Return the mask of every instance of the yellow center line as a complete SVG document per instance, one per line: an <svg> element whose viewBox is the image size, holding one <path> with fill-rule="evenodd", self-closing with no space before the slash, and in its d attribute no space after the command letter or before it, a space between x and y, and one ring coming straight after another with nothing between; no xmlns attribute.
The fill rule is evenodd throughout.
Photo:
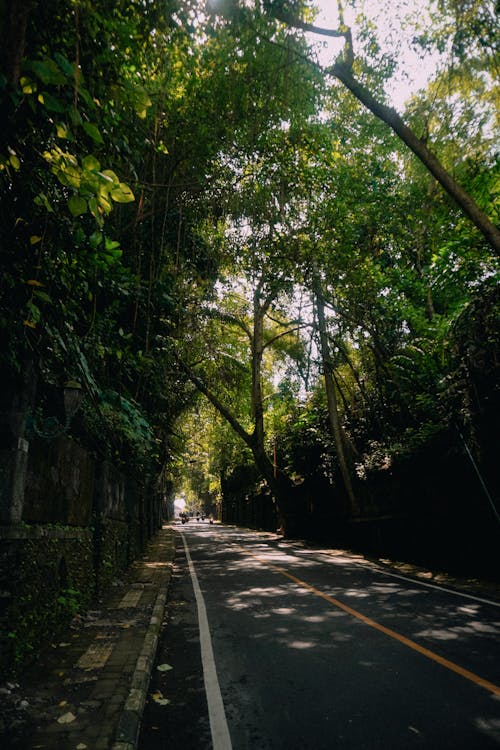
<svg viewBox="0 0 500 750"><path fill-rule="evenodd" d="M381 632L444 667L496 695L500 695L500 687L468 670L441 656L399 633L379 623L346 604L316 588L283 569L242 547L245 552L267 567L274 570L305 589L310 591L319 597L378 631Z"/></svg>

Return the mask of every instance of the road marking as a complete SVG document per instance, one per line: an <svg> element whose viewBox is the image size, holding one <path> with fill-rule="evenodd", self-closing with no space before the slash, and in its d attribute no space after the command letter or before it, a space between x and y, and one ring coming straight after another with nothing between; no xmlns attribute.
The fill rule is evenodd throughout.
<svg viewBox="0 0 500 750"><path fill-rule="evenodd" d="M237 544L241 549L264 565L286 577L303 588L310 591L319 597L371 627L386 635L444 667L496 695L500 695L500 687L468 670L441 656L401 634L385 626L366 616L360 612L314 587L285 570L273 564Z"/></svg>
<svg viewBox="0 0 500 750"><path fill-rule="evenodd" d="M200 636L200 642L205 688L207 699L210 725L212 738L213 750L233 750L226 718L224 706L217 674L206 610L205 604L196 573L184 534L179 531L183 542L197 605Z"/></svg>
<svg viewBox="0 0 500 750"><path fill-rule="evenodd" d="M360 565L374 572L378 572L382 575L399 579L406 582L448 593L456 596L473 600L483 604L500 608L500 602L489 599L479 597L479 596L462 591L448 588L441 584L433 584L411 575L399 574L387 571L381 564L370 562L365 560L361 563L357 561L353 562L354 565ZM323 555L328 559L339 556L334 553L326 550L322 550L319 555ZM318 555L316 558L319 562L324 562Z"/></svg>
<svg viewBox="0 0 500 750"><path fill-rule="evenodd" d="M410 577L400 574L396 574L377 567L377 569L382 575L400 579L404 581L451 594L457 596L470 599L474 601L496 607L500 607L500 602L495 602L495 601L479 597L475 595L456 590L450 589L441 585L428 583L417 578Z"/></svg>

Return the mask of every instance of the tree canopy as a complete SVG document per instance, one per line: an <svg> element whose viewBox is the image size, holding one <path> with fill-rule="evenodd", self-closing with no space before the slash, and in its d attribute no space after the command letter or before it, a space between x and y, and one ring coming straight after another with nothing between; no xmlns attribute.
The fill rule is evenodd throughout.
<svg viewBox="0 0 500 750"><path fill-rule="evenodd" d="M54 387L70 377L82 382L86 395L74 436L124 467L174 484L194 470L182 458L186 447L209 479L203 493L214 502L231 475L256 494L262 479L276 499L283 519L327 501L341 517L385 509L376 482L433 453L449 460L467 445L490 497L494 491L494 415L498 413L498 175L498 63L493 2L428 0L423 15L398 6L392 30L376 24L361 0L339 5L334 27L317 26L315 6L302 0L119 2L3 0L0 25L2 122L0 149L1 367L14 384L28 365L36 374L39 407L49 407ZM405 68L402 40L423 58L435 54L436 66L427 83L396 109L389 101L394 75ZM335 58L325 62L316 38L336 40ZM197 448L188 432L200 424Z"/></svg>

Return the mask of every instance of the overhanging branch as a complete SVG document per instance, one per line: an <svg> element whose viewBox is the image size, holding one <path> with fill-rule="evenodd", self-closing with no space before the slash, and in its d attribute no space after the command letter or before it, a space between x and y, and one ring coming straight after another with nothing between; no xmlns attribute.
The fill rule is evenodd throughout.
<svg viewBox="0 0 500 750"><path fill-rule="evenodd" d="M210 402L227 422L235 432L246 444L249 448L253 450L254 442L252 434L247 432L236 418L222 402L218 398L204 382L201 378L196 375L189 366L184 363L178 356L177 361L182 370L193 384Z"/></svg>

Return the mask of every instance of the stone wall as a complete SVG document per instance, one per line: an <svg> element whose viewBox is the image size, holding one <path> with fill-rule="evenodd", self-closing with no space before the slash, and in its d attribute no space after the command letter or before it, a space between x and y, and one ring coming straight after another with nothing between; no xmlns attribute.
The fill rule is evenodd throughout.
<svg viewBox="0 0 500 750"><path fill-rule="evenodd" d="M9 505L9 467L18 447L4 444L3 457L3 513L0 526L0 671L5 674L33 658L39 648L57 639L77 611L86 607L140 554L147 540L158 529L162 519L162 502L147 483L140 485L121 474L109 461L99 461L76 441L63 437L49 440L23 438L24 476L15 478L16 485L10 495L16 502L15 513Z"/></svg>
<svg viewBox="0 0 500 750"><path fill-rule="evenodd" d="M96 469L96 462L87 450L74 441L60 437L54 441L34 440L30 443L22 519L26 523L57 523L74 526L89 526L94 510L94 503L99 497L100 492L112 492L112 489L100 488L95 493Z"/></svg>
<svg viewBox="0 0 500 750"><path fill-rule="evenodd" d="M41 646L51 644L67 626L78 609L87 606L95 593L96 573L93 563L93 533L91 528L43 525L33 526L22 525L19 529L0 527L0 668L3 674L32 659Z"/></svg>

